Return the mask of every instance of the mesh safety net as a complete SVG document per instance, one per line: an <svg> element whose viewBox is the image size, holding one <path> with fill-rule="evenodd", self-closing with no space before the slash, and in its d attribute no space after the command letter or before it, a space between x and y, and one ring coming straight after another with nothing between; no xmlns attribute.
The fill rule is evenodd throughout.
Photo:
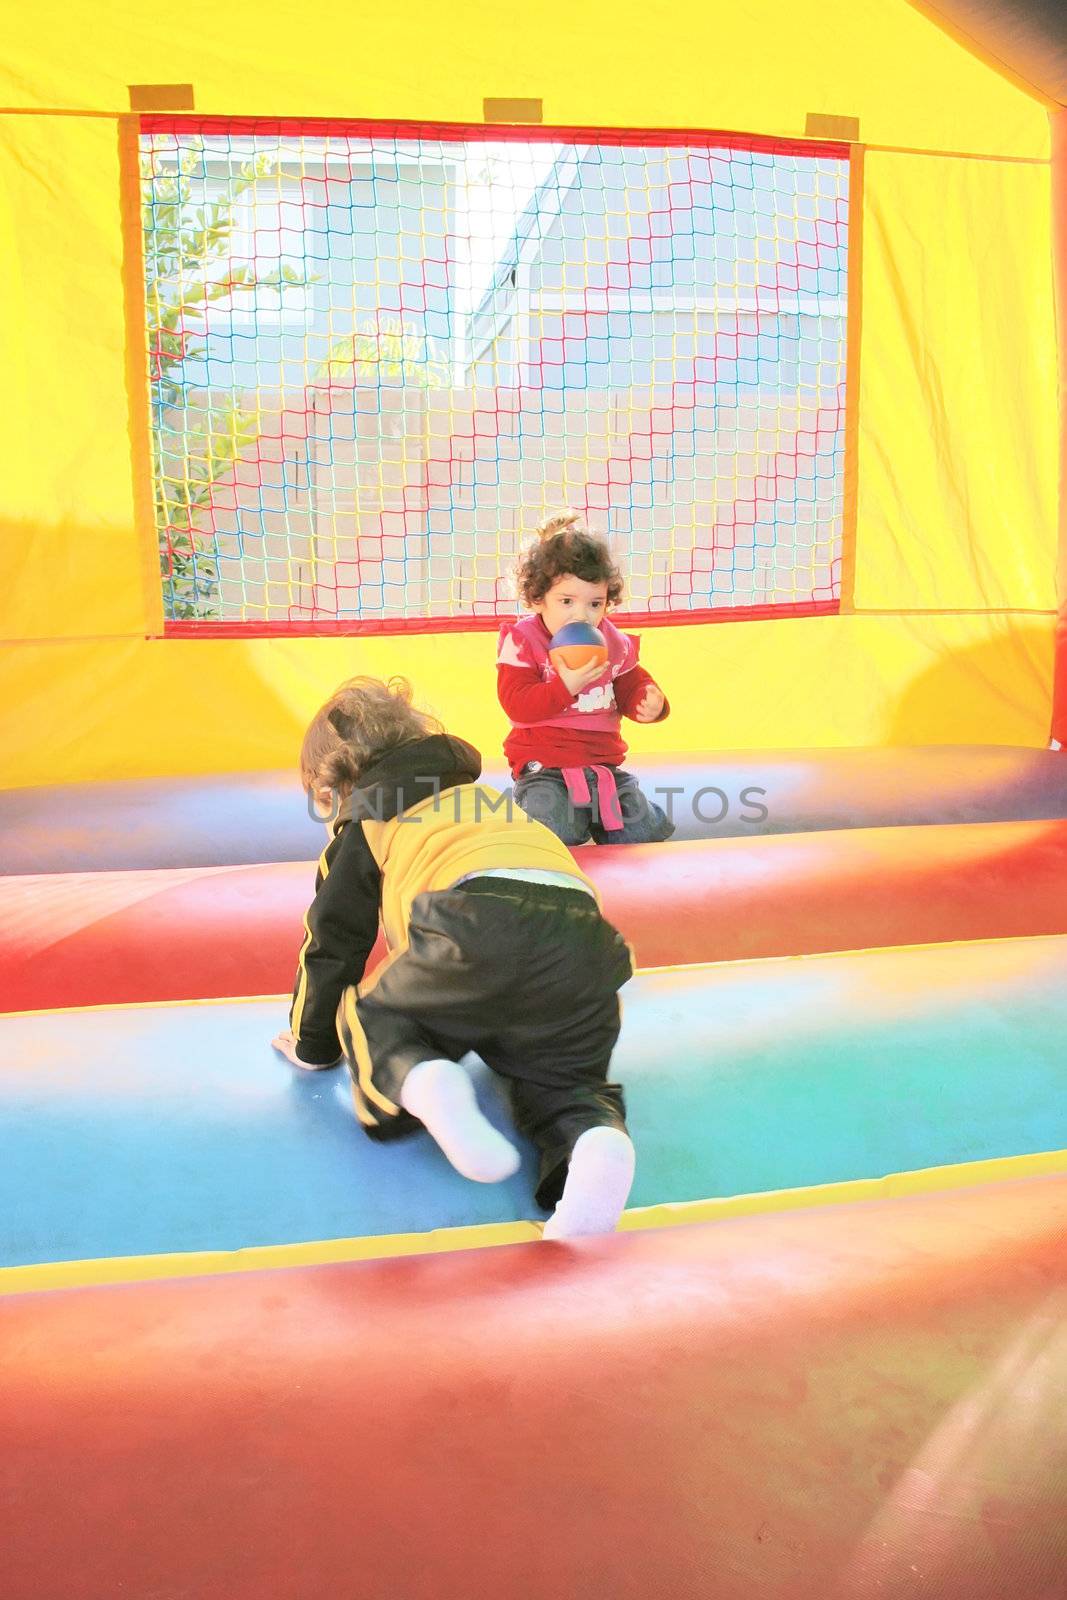
<svg viewBox="0 0 1067 1600"><path fill-rule="evenodd" d="M609 538L626 580L625 615L657 621L833 609L839 598L843 527L849 162L846 148L681 135L183 120L142 118L140 158L153 475L166 617L172 630L209 624L276 631L487 626L514 611L515 557L545 512L572 505Z"/></svg>

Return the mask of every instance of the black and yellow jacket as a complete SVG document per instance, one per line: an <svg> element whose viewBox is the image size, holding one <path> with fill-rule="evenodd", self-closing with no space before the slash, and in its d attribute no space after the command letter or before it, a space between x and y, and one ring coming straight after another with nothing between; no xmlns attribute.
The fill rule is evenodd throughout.
<svg viewBox="0 0 1067 1600"><path fill-rule="evenodd" d="M527 819L508 797L477 781L482 768L479 753L463 741L442 733L395 748L367 771L333 823L333 838L320 858L314 899L307 913L290 1018L299 1058L312 1066L335 1061L341 1052L335 1017L345 989L360 982L381 923L391 953L405 948L412 902L420 893L445 890L470 873L495 869L524 868L567 873L590 885L567 848L547 827Z"/></svg>

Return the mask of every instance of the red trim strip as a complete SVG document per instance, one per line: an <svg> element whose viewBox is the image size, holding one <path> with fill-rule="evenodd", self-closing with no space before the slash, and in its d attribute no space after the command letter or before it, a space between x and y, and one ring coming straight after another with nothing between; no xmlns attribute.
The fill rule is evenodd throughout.
<svg viewBox="0 0 1067 1600"><path fill-rule="evenodd" d="M361 621L251 622L167 621L163 635L165 639L196 638L347 637L496 631L511 619L507 613L488 616L378 619ZM788 619L838 615L841 602L833 600L668 612L637 612L613 613L612 619L617 625L651 627Z"/></svg>
<svg viewBox="0 0 1067 1600"><path fill-rule="evenodd" d="M255 135L427 139L458 142L591 143L618 145L703 145L848 160L851 148L847 143L754 135L717 130L591 128L587 127L501 124L299 118L240 118L181 116L169 114L144 114L139 118L141 132L165 134L198 133L207 136Z"/></svg>

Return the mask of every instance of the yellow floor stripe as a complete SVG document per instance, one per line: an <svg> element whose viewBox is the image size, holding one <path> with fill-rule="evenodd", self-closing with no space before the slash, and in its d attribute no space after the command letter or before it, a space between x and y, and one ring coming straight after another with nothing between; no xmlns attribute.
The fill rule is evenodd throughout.
<svg viewBox="0 0 1067 1600"><path fill-rule="evenodd" d="M60 1015L87 1012L106 1012L133 1010L177 1009L196 1007L261 1004L267 1002L276 1002L285 1007L287 1012L292 1000L292 992L285 993L205 997L163 1000L92 1003L67 1007L59 1006L0 1012L0 1020L7 1018Z"/></svg>
<svg viewBox="0 0 1067 1600"><path fill-rule="evenodd" d="M927 1168L860 1180L688 1202L659 1204L626 1212L621 1225L622 1231L634 1231L776 1212L928 1195L978 1186L1052 1176L1067 1176L1067 1149Z"/></svg>
<svg viewBox="0 0 1067 1600"><path fill-rule="evenodd" d="M541 1223L522 1221L440 1229L427 1232L337 1239L223 1251L196 1252L44 1263L0 1269L0 1295L360 1261L492 1247L541 1240ZM923 1195L1045 1176L1067 1176L1066 1149L927 1169L832 1184L638 1208L625 1213L619 1229L626 1232L673 1227L746 1216Z"/></svg>

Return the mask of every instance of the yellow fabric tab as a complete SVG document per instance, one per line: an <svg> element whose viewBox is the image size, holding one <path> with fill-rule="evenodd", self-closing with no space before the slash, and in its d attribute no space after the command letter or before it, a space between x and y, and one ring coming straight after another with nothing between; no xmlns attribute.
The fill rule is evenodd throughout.
<svg viewBox="0 0 1067 1600"><path fill-rule="evenodd" d="M486 122L505 123L529 123L538 124L543 121L543 102L541 98L513 99L486 97L483 102L483 117Z"/></svg>
<svg viewBox="0 0 1067 1600"><path fill-rule="evenodd" d="M195 108L195 92L192 84L163 83L159 84L130 84L129 89L129 102L131 110L142 112L191 111Z"/></svg>
<svg viewBox="0 0 1067 1600"><path fill-rule="evenodd" d="M814 139L838 140L849 142L858 142L860 138L860 120L857 116L809 112L805 119L805 135Z"/></svg>

